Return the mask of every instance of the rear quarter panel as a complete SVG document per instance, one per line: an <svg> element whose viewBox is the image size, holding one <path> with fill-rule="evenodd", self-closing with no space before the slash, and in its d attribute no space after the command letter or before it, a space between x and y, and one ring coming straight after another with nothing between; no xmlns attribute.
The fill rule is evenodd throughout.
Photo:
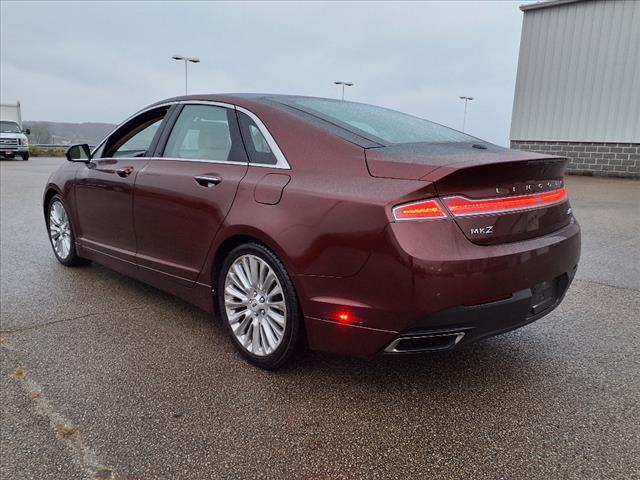
<svg viewBox="0 0 640 480"><path fill-rule="evenodd" d="M226 239L235 235L250 235L260 240L275 251L288 268L290 274L341 277L355 275L365 263L377 238L389 222L389 203L419 190L425 196L433 196L435 191L430 183L422 181L378 179L368 175L363 149L285 112L258 104L246 106L260 117L276 140L291 166L291 170L280 170L266 167L252 166L241 183L234 203L223 228L215 241L210 259L211 271L215 252ZM269 173L285 173L291 177L283 191L280 201L273 205L255 202L255 186Z"/></svg>

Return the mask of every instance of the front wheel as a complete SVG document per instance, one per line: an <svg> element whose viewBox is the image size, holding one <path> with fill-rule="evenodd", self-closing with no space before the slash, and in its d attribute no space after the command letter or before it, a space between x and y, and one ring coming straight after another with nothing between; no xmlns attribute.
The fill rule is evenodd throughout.
<svg viewBox="0 0 640 480"><path fill-rule="evenodd" d="M295 289L283 264L273 252L262 245L254 243L247 243L234 248L227 256L222 266L218 279L218 302L223 320L237 349L244 358L258 367L271 370L286 365L302 347L303 341L302 320Z"/></svg>
<svg viewBox="0 0 640 480"><path fill-rule="evenodd" d="M54 195L49 203L47 213L47 225L50 241L55 255L58 261L66 266L75 266L86 262L87 261L77 255L75 245L75 237L68 213L60 195Z"/></svg>
<svg viewBox="0 0 640 480"><path fill-rule="evenodd" d="M21 153L22 160L24 161L28 161L29 159L29 153L27 152L23 153Z"/></svg>

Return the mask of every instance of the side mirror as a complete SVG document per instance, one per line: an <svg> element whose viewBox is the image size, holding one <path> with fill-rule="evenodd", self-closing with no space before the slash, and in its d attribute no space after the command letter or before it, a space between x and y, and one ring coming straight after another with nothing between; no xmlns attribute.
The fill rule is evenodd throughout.
<svg viewBox="0 0 640 480"><path fill-rule="evenodd" d="M68 161L77 162L88 162L91 158L91 154L90 149L88 144L74 144L67 148L65 155Z"/></svg>
<svg viewBox="0 0 640 480"><path fill-rule="evenodd" d="M22 132L26 134L26 135L30 135L31 133L30 129L28 128L27 128Z"/></svg>

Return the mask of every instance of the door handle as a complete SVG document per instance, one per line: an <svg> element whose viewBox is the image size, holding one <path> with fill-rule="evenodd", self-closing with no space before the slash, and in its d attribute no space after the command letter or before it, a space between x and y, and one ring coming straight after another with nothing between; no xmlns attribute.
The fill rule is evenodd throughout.
<svg viewBox="0 0 640 480"><path fill-rule="evenodd" d="M119 176L124 178L129 176L133 171L133 167L129 166L128 167L124 167L116 169L116 174Z"/></svg>
<svg viewBox="0 0 640 480"><path fill-rule="evenodd" d="M212 175L204 175L200 176L196 176L194 177L197 183L203 186L208 188L212 188L219 184L222 180L222 178L218 176Z"/></svg>

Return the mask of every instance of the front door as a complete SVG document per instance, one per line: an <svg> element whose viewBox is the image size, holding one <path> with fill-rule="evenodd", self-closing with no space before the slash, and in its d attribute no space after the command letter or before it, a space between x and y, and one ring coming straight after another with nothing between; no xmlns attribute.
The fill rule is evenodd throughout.
<svg viewBox="0 0 640 480"><path fill-rule="evenodd" d="M214 238L231 207L240 181L247 172L248 163L238 128L235 109L222 106L197 104L183 106L172 128L167 127L155 155L137 176L134 197L134 217L137 240L137 253L136 260L139 267L150 269L163 273L168 278L187 285L194 284L202 268Z"/></svg>
<svg viewBox="0 0 640 480"><path fill-rule="evenodd" d="M128 122L116 131L98 148L94 152L91 161L78 171L75 190L79 229L78 240L83 247L116 259L134 263L135 259L136 243L133 220L133 190L137 176L148 162L151 149L159 134L160 127L168 109L165 107L146 112Z"/></svg>

